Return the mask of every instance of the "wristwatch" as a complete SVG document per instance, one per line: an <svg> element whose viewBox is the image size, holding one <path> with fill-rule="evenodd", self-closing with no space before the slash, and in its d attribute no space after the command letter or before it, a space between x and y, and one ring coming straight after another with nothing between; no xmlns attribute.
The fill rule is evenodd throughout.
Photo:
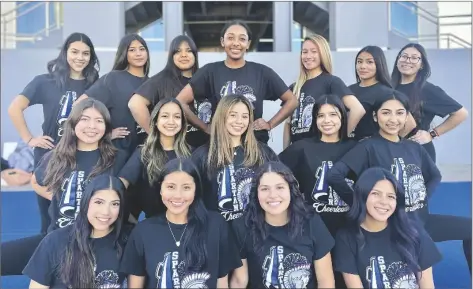
<svg viewBox="0 0 473 289"><path fill-rule="evenodd" d="M432 138L433 139L439 136L435 129L433 129L429 132Z"/></svg>

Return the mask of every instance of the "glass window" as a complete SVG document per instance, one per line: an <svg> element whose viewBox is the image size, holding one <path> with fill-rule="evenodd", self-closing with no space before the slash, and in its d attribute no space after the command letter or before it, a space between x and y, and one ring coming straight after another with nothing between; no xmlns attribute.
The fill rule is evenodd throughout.
<svg viewBox="0 0 473 289"><path fill-rule="evenodd" d="M408 37L414 37L418 36L418 21L417 6L417 2L390 2L390 21L391 29L401 33Z"/></svg>
<svg viewBox="0 0 473 289"><path fill-rule="evenodd" d="M301 50L303 34L303 27L298 23L294 21L293 20L292 31L292 36L291 51L294 52L300 52Z"/></svg>
<svg viewBox="0 0 473 289"><path fill-rule="evenodd" d="M166 50L164 46L165 45L164 40L164 30L163 19L161 18L152 23L139 31L139 34L144 38L147 43L148 47L150 51L164 51Z"/></svg>
<svg viewBox="0 0 473 289"><path fill-rule="evenodd" d="M33 35L45 29L47 21L48 21L50 26L55 24L55 3L53 2L46 3L42 2L17 1L15 5L20 5L17 10L17 15L19 15L16 21L16 33L20 35L24 35L26 36ZM29 42L18 42L17 47L21 48L30 47L34 45ZM48 7L49 13L49 19L47 20L46 10ZM26 13L21 16L22 13Z"/></svg>

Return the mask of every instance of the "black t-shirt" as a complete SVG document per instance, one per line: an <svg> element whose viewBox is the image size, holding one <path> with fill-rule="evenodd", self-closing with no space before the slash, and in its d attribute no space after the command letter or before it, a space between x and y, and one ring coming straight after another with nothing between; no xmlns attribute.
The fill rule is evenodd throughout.
<svg viewBox="0 0 473 289"><path fill-rule="evenodd" d="M279 159L290 168L298 182L301 191L304 195L305 199L322 218L332 235L335 236L335 232L345 223L345 217L349 207L331 187L327 183L326 179L327 173L331 168L343 155L357 144L355 141L351 140L334 143L327 143L320 141L315 138L306 138L292 144L279 155ZM353 180L345 179L349 185L353 185Z"/></svg>
<svg viewBox="0 0 473 289"><path fill-rule="evenodd" d="M430 125L435 116L444 117L462 108L462 105L448 95L445 91L429 82L426 82L421 91L420 99L421 103L420 118L414 112L413 115L415 116L417 124L417 129L428 131L430 130ZM399 84L396 89L408 96L414 88L414 82L407 84Z"/></svg>
<svg viewBox="0 0 473 289"><path fill-rule="evenodd" d="M327 73L323 73L316 77L308 80L302 86L298 100L298 106L292 116L290 126L291 142L295 142L304 138L313 137L314 133L312 129L312 115L314 104L320 97L326 94L333 94L342 98L347 95L351 95L352 93L345 84L339 77ZM293 89L294 84L290 86Z"/></svg>
<svg viewBox="0 0 473 289"><path fill-rule="evenodd" d="M192 155L192 159L198 168L203 181L203 187L204 195L203 199L207 209L220 212L224 216L225 220L230 221L242 216L243 212L249 201L249 196L256 167L244 167L244 149L240 146L235 150L233 163L216 172L212 172L208 169L207 162L209 147L207 144L196 149ZM263 143L259 143L260 150L265 161L273 160L278 161L278 157L271 148Z"/></svg>
<svg viewBox="0 0 473 289"><path fill-rule="evenodd" d="M54 231L48 234L41 242L22 273L35 281L50 288L64 289L69 288L61 280L58 275L58 267L67 247L72 226L68 226ZM119 274L119 268L120 262L117 249L114 242L116 236L114 230L104 237L88 239L92 242L92 251L96 261L95 267L95 282L96 288L126 288L126 274Z"/></svg>
<svg viewBox="0 0 473 289"><path fill-rule="evenodd" d="M334 252L334 260L335 270L343 273L347 273L360 276L364 288L419 288L414 273L402 259L391 237L391 228L388 224L387 228L379 232L369 232L361 228L365 240L362 249L355 232L352 228L342 229L337 233ZM441 260L441 256L435 244L429 236L424 230L420 230L420 251L416 261L417 261L421 271L428 269Z"/></svg>
<svg viewBox="0 0 473 289"><path fill-rule="evenodd" d="M104 103L109 110L111 116L112 128L125 127L130 131L130 134L124 138L118 138L113 140L113 144L118 148L123 150L131 154L138 145L143 143L146 136L145 132L135 121L128 107L128 103L134 93L135 89L139 87L143 82L147 80L147 77L137 77L124 70L114 70L104 75L91 87L84 93L88 96L99 100Z"/></svg>
<svg viewBox="0 0 473 289"><path fill-rule="evenodd" d="M146 167L142 161L141 152L143 147L140 145L130 157L127 162L119 172L118 176L127 180L132 185L138 186L136 192L139 192L139 196L134 196L140 199L140 205L147 218L161 213L165 211L165 207L160 196L160 185L156 183L150 184ZM167 162L176 158L176 154L174 150L170 151L166 151Z"/></svg>
<svg viewBox="0 0 473 289"><path fill-rule="evenodd" d="M410 140L402 139L398 142L392 142L382 137L377 133L371 137L362 140L340 160L358 177L365 170L372 167L381 167L392 172L398 181L404 186L406 211L417 213L421 220L424 220L428 214L428 199L433 192L427 189L426 184L436 175L440 174L436 166L423 147L419 144Z"/></svg>
<svg viewBox="0 0 473 289"><path fill-rule="evenodd" d="M158 102L166 97L176 97L179 92L189 83L190 79L181 75L179 78L181 86L175 91L175 95L162 95L163 93L161 87L172 87L167 82L173 82L163 71L153 76L139 87L135 92L135 93L140 95L147 99L151 104L149 110L152 111ZM193 104L189 105L190 109L198 116L200 120L209 125L212 114L212 107L208 99L205 98L202 100L195 99ZM189 145L195 148L200 146L208 142L210 136L206 133L195 127L188 123L186 140Z"/></svg>
<svg viewBox="0 0 473 289"><path fill-rule="evenodd" d="M216 288L218 279L226 276L233 270L242 266L241 261L238 255L238 250L230 233L228 226L220 215L214 212L208 212L206 227L208 231L206 240L207 256L206 266L197 272L190 272L186 270L185 258L183 247L177 247L173 238L172 234L178 238L189 231L184 231L187 225L179 225L168 222L164 214L147 219L137 224L131 234L124 252L121 264L120 271L128 275L146 276L145 288Z"/></svg>
<svg viewBox="0 0 473 289"><path fill-rule="evenodd" d="M362 105L366 112L358 124L354 131L354 138L359 140L372 135L379 130L379 125L374 121L373 114L373 106L377 100L381 97L391 95L393 94L393 89L379 82L373 85L365 87L360 86L359 83L352 84L349 88L354 94L358 100Z"/></svg>
<svg viewBox="0 0 473 289"><path fill-rule="evenodd" d="M220 99L225 96L231 94L239 94L243 95L252 103L254 110L254 119L256 120L263 117L263 100L269 100L274 101L278 99L288 90L287 86L274 70L264 65L255 62L247 61L243 67L237 69L233 69L226 66L224 61L221 61L207 64L198 70L192 78L190 82L196 100L201 101L208 99L212 106L212 116ZM267 143L269 139L269 135L267 131L255 131L256 138L262 142Z"/></svg>
<svg viewBox="0 0 473 289"><path fill-rule="evenodd" d="M54 140L54 144L57 144L63 134L63 130L62 126L68 117L72 109L72 105L76 99L82 95L86 89L86 80L76 80L68 78L66 82L65 89L61 90L58 86L56 80L49 74L43 74L35 77L24 89L20 94L25 96L30 101L29 106L40 104L43 106L43 115L44 121L42 125L43 135L49 136ZM34 151L35 167L43 156L48 150L36 147Z"/></svg>
<svg viewBox="0 0 473 289"><path fill-rule="evenodd" d="M315 261L320 259L330 252L334 245L334 240L321 219L319 215L315 214L302 224L303 228L302 236L297 236L293 241L289 236L290 233L288 225L277 227L265 224L269 228L267 237L264 241L261 250L255 249L252 233L246 225L243 217L231 223L232 225L240 251L240 259L247 259L249 279L248 288L316 288L316 282L314 264Z"/></svg>
<svg viewBox="0 0 473 289"><path fill-rule="evenodd" d="M60 192L54 192L49 209L49 214L51 218L51 223L48 228L48 232L68 226L73 223L79 212L80 208L80 203L85 187L89 181L88 177L91 172L100 159L100 151L99 149L91 151L77 151L75 156L76 160L76 168L65 173L64 181ZM44 179L46 175L46 170L49 162L52 155L52 151L46 154L39 164L34 173L38 184L44 187ZM127 159L127 154L120 150L115 154L114 165L102 174L108 174L117 175L122 166L124 165Z"/></svg>

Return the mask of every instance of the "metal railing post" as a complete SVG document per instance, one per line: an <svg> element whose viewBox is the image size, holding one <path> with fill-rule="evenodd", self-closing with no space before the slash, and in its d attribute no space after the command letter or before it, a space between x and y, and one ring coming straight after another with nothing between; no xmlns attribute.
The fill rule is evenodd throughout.
<svg viewBox="0 0 473 289"><path fill-rule="evenodd" d="M49 36L50 24L50 12L49 10L50 6L50 2L45 2L45 34L47 36Z"/></svg>

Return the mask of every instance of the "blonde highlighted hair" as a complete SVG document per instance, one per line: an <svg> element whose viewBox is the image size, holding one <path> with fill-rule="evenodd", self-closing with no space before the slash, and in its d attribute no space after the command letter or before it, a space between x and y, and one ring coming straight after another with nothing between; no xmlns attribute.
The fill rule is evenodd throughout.
<svg viewBox="0 0 473 289"><path fill-rule="evenodd" d="M327 73L332 74L332 58L329 44L323 36L316 34L304 37L304 42L310 41L316 45L320 60L320 66L323 72ZM304 84L309 78L309 71L306 70L302 62L302 57L300 57L300 73L298 78L295 83L293 90L294 96L295 94L298 99L300 94L301 89ZM303 51L301 51L302 56Z"/></svg>
<svg viewBox="0 0 473 289"><path fill-rule="evenodd" d="M251 103L250 103L244 95L227 95L220 100L217 106L211 125L211 133L208 157L207 162L209 173L211 173L228 165L233 161L235 148L233 147L230 134L226 127L227 117L232 107L239 103L243 103L248 108L249 114L249 124L247 130L241 137L241 141L244 151L244 160L243 165L246 167L251 167L257 165L261 165L264 161L263 154L260 149L258 142L254 134L253 127L254 115Z"/></svg>

